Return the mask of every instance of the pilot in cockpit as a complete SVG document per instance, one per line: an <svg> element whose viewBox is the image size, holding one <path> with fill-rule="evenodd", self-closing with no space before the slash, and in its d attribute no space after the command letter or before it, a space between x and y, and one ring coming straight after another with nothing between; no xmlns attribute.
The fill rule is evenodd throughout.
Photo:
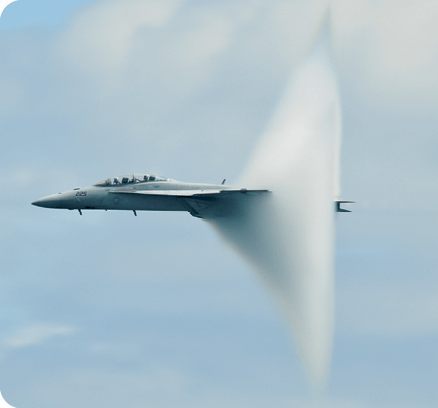
<svg viewBox="0 0 438 408"><path fill-rule="evenodd" d="M149 180L149 179L148 175L144 175L143 180L144 182L148 182Z"/></svg>
<svg viewBox="0 0 438 408"><path fill-rule="evenodd" d="M114 184L116 185L120 185L121 184L119 179L120 178L116 177L114 179Z"/></svg>

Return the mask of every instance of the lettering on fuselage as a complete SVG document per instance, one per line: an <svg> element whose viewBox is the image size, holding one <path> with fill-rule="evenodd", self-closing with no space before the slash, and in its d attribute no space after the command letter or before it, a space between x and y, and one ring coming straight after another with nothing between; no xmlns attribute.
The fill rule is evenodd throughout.
<svg viewBox="0 0 438 408"><path fill-rule="evenodd" d="M85 191L78 191L76 194L76 196L87 196L87 192Z"/></svg>

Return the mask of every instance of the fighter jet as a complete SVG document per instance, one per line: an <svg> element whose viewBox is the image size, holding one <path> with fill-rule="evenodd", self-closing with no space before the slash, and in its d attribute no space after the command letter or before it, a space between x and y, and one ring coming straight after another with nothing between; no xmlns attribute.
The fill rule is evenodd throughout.
<svg viewBox="0 0 438 408"><path fill-rule="evenodd" d="M85 188L76 188L70 191L63 192L45 197L31 203L38 207L78 210L81 216L83 210L125 210L132 211L137 217L137 211L188 211L192 216L205 219L225 216L237 206L240 206L243 202L252 200L257 196L269 195L270 190L250 190L243 188L237 188L225 185L225 180L220 184L208 184L186 183L155 175L135 173L109 178Z"/></svg>

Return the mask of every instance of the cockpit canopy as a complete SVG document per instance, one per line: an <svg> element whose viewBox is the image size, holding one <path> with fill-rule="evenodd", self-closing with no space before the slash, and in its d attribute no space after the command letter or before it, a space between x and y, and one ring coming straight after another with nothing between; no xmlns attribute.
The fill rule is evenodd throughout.
<svg viewBox="0 0 438 408"><path fill-rule="evenodd" d="M165 182L170 179L164 177L153 175L141 173L130 173L132 174L127 174L119 176L113 178L109 178L95 184L93 186L118 186L130 184L150 182Z"/></svg>

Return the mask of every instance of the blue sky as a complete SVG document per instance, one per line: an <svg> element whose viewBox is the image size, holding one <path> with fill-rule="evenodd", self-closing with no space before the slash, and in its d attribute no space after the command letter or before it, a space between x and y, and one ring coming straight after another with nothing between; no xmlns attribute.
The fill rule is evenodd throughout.
<svg viewBox="0 0 438 408"><path fill-rule="evenodd" d="M61 27L66 21L71 12L92 1L89 0L75 0L55 1L57 0L47 1L18 0L8 5L5 9L0 20L0 29L24 28L33 25L37 25L54 28L55 27Z"/></svg>
<svg viewBox="0 0 438 408"><path fill-rule="evenodd" d="M202 222L186 214L87 212L81 218L76 212L47 210L30 206L35 199L130 171L153 172L184 181L233 183L239 178L267 125L285 84L311 43L321 18L324 1L174 1L27 2L20 0L8 6L0 20L0 165L1 169L0 254L0 391L15 408L148 406L163 407L312 407L317 406L286 328L271 301L247 265ZM338 74L343 107L342 196L357 201L352 214L340 214L337 229L336 270L336 331L330 384L321 406L359 408L427 408L436 406L438 309L436 244L438 191L436 184L438 61L437 6L432 2L337 0L333 6L334 59Z"/></svg>

